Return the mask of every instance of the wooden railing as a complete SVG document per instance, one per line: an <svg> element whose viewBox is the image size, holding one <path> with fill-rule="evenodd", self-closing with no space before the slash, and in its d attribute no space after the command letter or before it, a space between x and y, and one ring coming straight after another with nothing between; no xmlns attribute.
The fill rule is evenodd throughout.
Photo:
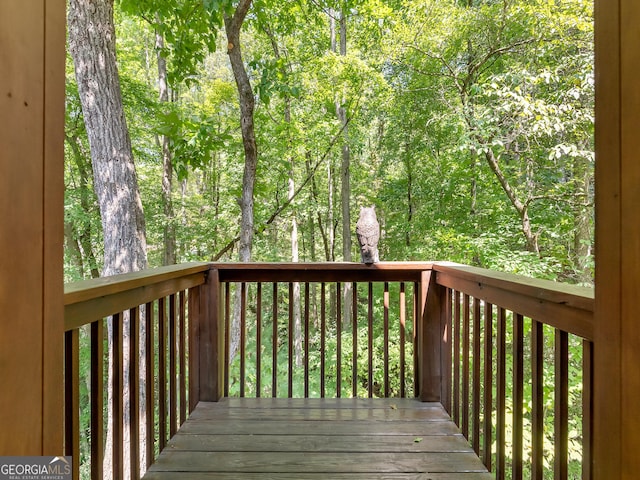
<svg viewBox="0 0 640 480"><path fill-rule="evenodd" d="M414 372L418 370L417 341L417 323L422 292L419 287L423 274L431 270L431 263L384 263L373 265L346 263L323 264L221 264L213 265L223 289L224 305L220 313L224 318L225 344L224 376L225 396L344 397L415 396L418 389ZM236 318L239 341L237 355L229 355L233 318ZM233 308L240 301L242 306L235 314ZM230 356L235 360L229 365Z"/></svg>
<svg viewBox="0 0 640 480"><path fill-rule="evenodd" d="M593 289L562 284L456 265L435 264L437 294L440 298L443 341L442 372L443 376L441 400L488 469L495 472L496 479L592 478L592 402L593 318L594 302Z"/></svg>
<svg viewBox="0 0 640 480"><path fill-rule="evenodd" d="M547 478L550 471L559 480L580 469L583 479L591 478L593 290L450 264L412 263L346 264L188 264L66 286L66 450L73 457L76 479L82 466L85 476L102 479L105 450L110 457L114 478L139 478L199 401L216 401L225 395L302 397L413 396L442 403L485 464L499 478ZM104 379L110 355L114 366L110 378L113 397L106 402ZM239 343L230 363L231 333L236 315ZM85 362L90 362L90 380L83 386L79 373ZM115 421L103 418L108 402ZM123 392L124 378L128 378L131 392ZM105 332L113 326L113 335L107 344ZM79 411L91 419L82 421Z"/></svg>
<svg viewBox="0 0 640 480"><path fill-rule="evenodd" d="M134 480L151 464L200 398L197 358L193 354L198 348L199 337L208 325L206 321L210 287L207 278L208 264L190 264L68 284L65 290L65 454L73 456L73 477L79 479L82 466L82 478L102 479L105 454L109 455L113 479L123 479L127 471ZM88 363L89 375L82 383L80 368ZM109 388L104 384L105 376L111 384ZM105 417L106 411L111 412L109 422ZM110 398L105 398L108 391L112 392Z"/></svg>

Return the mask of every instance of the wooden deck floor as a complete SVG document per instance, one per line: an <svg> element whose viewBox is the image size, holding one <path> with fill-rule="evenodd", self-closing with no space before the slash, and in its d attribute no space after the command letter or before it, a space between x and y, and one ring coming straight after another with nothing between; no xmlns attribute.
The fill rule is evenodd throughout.
<svg viewBox="0 0 640 480"><path fill-rule="evenodd" d="M492 478L440 404L424 403L411 399L225 399L218 403L200 403L145 476L145 480L262 479L354 479L488 480Z"/></svg>

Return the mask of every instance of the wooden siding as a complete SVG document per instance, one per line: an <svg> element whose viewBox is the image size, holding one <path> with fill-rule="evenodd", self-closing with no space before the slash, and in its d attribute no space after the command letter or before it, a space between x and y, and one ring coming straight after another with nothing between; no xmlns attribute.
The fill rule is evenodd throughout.
<svg viewBox="0 0 640 480"><path fill-rule="evenodd" d="M63 169L65 0L3 0L0 4L0 131L2 185L0 189L0 217L3 223L0 233L0 309L4 314L0 324L0 381L3 387L0 397L0 455L24 455L61 454L63 437L62 398L63 361L62 255L63 223Z"/></svg>
<svg viewBox="0 0 640 480"><path fill-rule="evenodd" d="M488 480L492 478L439 403L423 403L413 399L230 399L226 398L217 403L200 403L145 476L146 480L252 479L342 479L375 479Z"/></svg>
<svg viewBox="0 0 640 480"><path fill-rule="evenodd" d="M640 123L640 48L640 3L636 0L595 0L596 64L596 298L594 364L594 471L596 479L636 479L640 470L640 410L637 405L640 394L640 333L636 303L640 292L640 223L637 218L640 207L640 139L637 128Z"/></svg>
<svg viewBox="0 0 640 480"><path fill-rule="evenodd" d="M602 439L594 438L594 457L602 457L603 462L595 466L595 479L620 479L621 443L621 418L618 414L621 400L620 355L620 320L621 308L620 285L621 261L620 240L621 216L619 200L621 167L620 158L620 57L618 48L610 48L619 44L619 1L609 2L605 0L596 2L596 20L595 24L597 81L596 86L596 118L599 125L595 132L596 150L596 276L597 290L595 317L598 323L603 319L606 323L596 330L599 351L595 351L594 378L594 437L598 436ZM614 404L617 412L598 417L598 412L609 408ZM601 388L606 397L598 393Z"/></svg>

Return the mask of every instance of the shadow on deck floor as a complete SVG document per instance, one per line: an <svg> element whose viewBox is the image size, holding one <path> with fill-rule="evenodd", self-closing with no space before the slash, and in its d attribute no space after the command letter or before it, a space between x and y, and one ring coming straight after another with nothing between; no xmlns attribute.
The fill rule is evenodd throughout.
<svg viewBox="0 0 640 480"><path fill-rule="evenodd" d="M424 403L411 399L251 399L226 398L217 403L200 403L160 455L145 476L145 480L264 479L353 479L488 480L493 479L439 403Z"/></svg>

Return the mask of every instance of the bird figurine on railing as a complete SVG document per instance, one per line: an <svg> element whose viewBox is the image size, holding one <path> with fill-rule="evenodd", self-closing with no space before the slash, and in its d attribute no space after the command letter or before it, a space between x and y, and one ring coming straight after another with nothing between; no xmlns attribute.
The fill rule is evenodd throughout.
<svg viewBox="0 0 640 480"><path fill-rule="evenodd" d="M376 215L374 206L369 207L361 207L359 218L356 225L356 232L361 251L361 258L363 263L367 264L371 264L379 262L378 243L380 236L380 227Z"/></svg>

